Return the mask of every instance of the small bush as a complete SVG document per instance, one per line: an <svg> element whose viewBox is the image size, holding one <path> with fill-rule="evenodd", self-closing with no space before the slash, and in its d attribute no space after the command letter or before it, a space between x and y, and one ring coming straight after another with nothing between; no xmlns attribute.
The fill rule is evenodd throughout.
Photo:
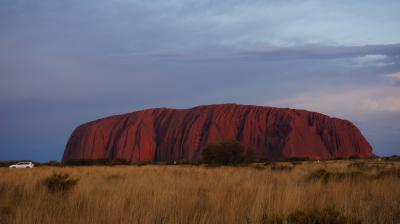
<svg viewBox="0 0 400 224"><path fill-rule="evenodd" d="M284 160L284 161L291 162L296 162L307 161L311 160L307 157L289 157L285 159Z"/></svg>
<svg viewBox="0 0 400 224"><path fill-rule="evenodd" d="M153 163L149 162L143 162L145 161L141 162L133 163L132 165L140 167L143 166L150 165Z"/></svg>
<svg viewBox="0 0 400 224"><path fill-rule="evenodd" d="M62 162L66 165L71 166L86 166L103 165L109 165L111 162L111 160L107 159L71 159L73 160L69 160Z"/></svg>
<svg viewBox="0 0 400 224"><path fill-rule="evenodd" d="M247 163L251 163L255 161L256 157L256 150L252 147L248 147L246 151L245 152L244 157L244 161Z"/></svg>
<svg viewBox="0 0 400 224"><path fill-rule="evenodd" d="M11 189L10 185L7 183L0 182L0 198L4 197L2 196L5 195L8 191L10 189Z"/></svg>
<svg viewBox="0 0 400 224"><path fill-rule="evenodd" d="M327 182L331 180L342 181L340 180L349 179L359 181L365 179L369 179L373 177L364 173L356 171L344 172L329 172L323 169L320 169L313 172L312 172L307 176L306 176L305 180L309 182L312 181L320 181Z"/></svg>
<svg viewBox="0 0 400 224"><path fill-rule="evenodd" d="M357 160L361 158L357 155L353 155L348 158L351 160Z"/></svg>
<svg viewBox="0 0 400 224"><path fill-rule="evenodd" d="M370 168L367 163L363 162L353 162L355 163L351 163L347 166L353 168L354 168L365 171L370 169Z"/></svg>
<svg viewBox="0 0 400 224"><path fill-rule="evenodd" d="M122 180L126 179L126 175L112 174L105 177L107 178L105 179L110 180Z"/></svg>
<svg viewBox="0 0 400 224"><path fill-rule="evenodd" d="M378 179L386 177L391 177L400 178L400 169L398 168L390 168L392 169L383 170L379 172L376 176L377 180Z"/></svg>
<svg viewBox="0 0 400 224"><path fill-rule="evenodd" d="M312 181L316 181L323 180L321 181L327 182L331 177L331 173L328 172L324 169L319 169L315 171L310 173L305 179L309 182Z"/></svg>
<svg viewBox="0 0 400 224"><path fill-rule="evenodd" d="M291 163L293 166L300 165L303 163L300 161L292 161Z"/></svg>
<svg viewBox="0 0 400 224"><path fill-rule="evenodd" d="M50 161L43 163L35 163L35 166L49 166L60 167L63 165L58 161L54 160L50 160Z"/></svg>
<svg viewBox="0 0 400 224"><path fill-rule="evenodd" d="M220 164L210 163L208 164L206 164L206 168L218 168L222 166Z"/></svg>
<svg viewBox="0 0 400 224"><path fill-rule="evenodd" d="M109 165L113 166L117 165L130 165L131 163L130 161L123 159L115 159L110 161L109 160L108 164L105 165Z"/></svg>
<svg viewBox="0 0 400 224"><path fill-rule="evenodd" d="M11 221L13 218L14 214L13 210L10 206L4 205L0 205L0 224L4 224L11 223Z"/></svg>
<svg viewBox="0 0 400 224"><path fill-rule="evenodd" d="M393 155L389 157L383 157L381 158L385 161L400 161L400 156L398 155Z"/></svg>
<svg viewBox="0 0 400 224"><path fill-rule="evenodd" d="M393 164L394 163L372 163L360 162L356 162L348 165L348 167L354 168L359 170L360 171L367 172L372 170L376 170L377 172L377 176L381 175L391 174L395 174L396 177L396 168L393 168ZM388 166L392 166L391 168L388 168Z"/></svg>
<svg viewBox="0 0 400 224"><path fill-rule="evenodd" d="M335 224L356 223L360 223L359 221L346 217L341 214L332 206L319 210L315 209L306 211L301 211L299 210L292 213L287 217L287 223L290 224Z"/></svg>
<svg viewBox="0 0 400 224"><path fill-rule="evenodd" d="M118 158L113 159L109 159L103 158L105 159L74 159L65 161L62 163L68 166L95 166L99 165L103 166L105 165L109 166L122 165L129 165L133 164L129 161L124 159Z"/></svg>
<svg viewBox="0 0 400 224"><path fill-rule="evenodd" d="M76 185L78 183L79 179L70 177L69 174L55 173L53 173L53 174L43 180L42 183L48 190L51 193L60 193L64 194L68 192L73 189Z"/></svg>
<svg viewBox="0 0 400 224"><path fill-rule="evenodd" d="M293 168L293 166L281 165L273 165L271 168L271 170L276 171L291 171Z"/></svg>
<svg viewBox="0 0 400 224"><path fill-rule="evenodd" d="M268 161L266 162L264 162L264 166L271 166L275 163Z"/></svg>
<svg viewBox="0 0 400 224"><path fill-rule="evenodd" d="M239 143L235 141L227 140L229 141L224 141L219 144L211 144L206 147L203 151L202 154L203 162L210 164L214 164L231 165L242 163L244 160L244 147Z"/></svg>
<svg viewBox="0 0 400 224"><path fill-rule="evenodd" d="M266 168L267 167L262 164L253 164L255 165L251 165L251 167L257 170L265 170Z"/></svg>
<svg viewBox="0 0 400 224"><path fill-rule="evenodd" d="M266 214L268 213L264 212L261 217L261 219L259 223L262 224L283 224L285 223L283 218L281 216L275 215L271 215L273 216ZM247 221L247 223L251 223L252 222L248 222L251 220Z"/></svg>

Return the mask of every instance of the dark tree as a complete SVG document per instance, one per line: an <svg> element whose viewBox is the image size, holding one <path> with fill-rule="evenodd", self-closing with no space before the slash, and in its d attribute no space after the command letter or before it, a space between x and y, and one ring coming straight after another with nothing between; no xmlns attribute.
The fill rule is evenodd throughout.
<svg viewBox="0 0 400 224"><path fill-rule="evenodd" d="M222 142L218 144L210 144L203 150L202 154L203 162L210 164L216 164L229 165L242 163L245 159L244 153L245 149L244 148L241 144L236 141L231 140L227 140Z"/></svg>
<svg viewBox="0 0 400 224"><path fill-rule="evenodd" d="M256 150L252 147L248 147L245 153L244 159L246 163L251 163L255 161L256 157Z"/></svg>

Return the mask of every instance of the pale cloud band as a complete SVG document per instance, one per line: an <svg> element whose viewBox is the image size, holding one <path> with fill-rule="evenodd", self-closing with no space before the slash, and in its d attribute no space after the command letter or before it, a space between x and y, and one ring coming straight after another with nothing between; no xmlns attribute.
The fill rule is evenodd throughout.
<svg viewBox="0 0 400 224"><path fill-rule="evenodd" d="M400 113L400 88L390 86L378 85L373 86L368 86L344 88L333 88L329 90L321 91L312 91L303 93L299 93L292 97L284 98L273 102L272 104L279 107L301 108L341 117L352 117L356 115L360 115L372 113L385 112Z"/></svg>
<svg viewBox="0 0 400 224"><path fill-rule="evenodd" d="M369 54L362 56L353 58L352 61L353 65L359 67L381 67L386 66L393 65L396 63L394 62L386 62L386 59L388 59L388 56L380 54Z"/></svg>
<svg viewBox="0 0 400 224"><path fill-rule="evenodd" d="M329 89L317 90L306 92L299 92L292 96L276 100L271 104L278 106L300 108L321 112L337 116L350 116L381 112L400 113L400 89L396 84L400 79L400 72L396 72L394 73L380 75L379 82L372 85L362 85L347 87L333 86ZM382 59L386 57L378 57Z"/></svg>
<svg viewBox="0 0 400 224"><path fill-rule="evenodd" d="M395 80L400 80L400 72L398 72L394 73L387 74L384 76Z"/></svg>

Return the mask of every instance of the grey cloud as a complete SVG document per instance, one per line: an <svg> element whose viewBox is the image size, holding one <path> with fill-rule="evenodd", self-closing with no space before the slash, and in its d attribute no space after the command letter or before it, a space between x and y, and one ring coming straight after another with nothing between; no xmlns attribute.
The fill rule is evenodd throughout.
<svg viewBox="0 0 400 224"><path fill-rule="evenodd" d="M242 50L226 47L217 47L205 50L191 50L183 51L169 50L133 52L121 54L109 55L112 57L117 57L154 58L188 60L213 59L224 60L228 59L251 60L294 60L311 59L320 60L349 59L348 63L358 67L371 66L381 67L396 64L400 55L400 44L392 44L390 45L378 45L356 46L340 46L318 45L306 45L286 47L272 46L262 47L258 49Z"/></svg>
<svg viewBox="0 0 400 224"><path fill-rule="evenodd" d="M366 55L352 58L350 61L351 64L356 67L381 67L393 65L395 64L388 56L380 54L368 54Z"/></svg>
<svg viewBox="0 0 400 224"><path fill-rule="evenodd" d="M400 44L392 44L390 45L377 45L355 46L335 46L313 45L304 46L284 47L285 48L272 46L265 49L248 50L240 52L239 56L240 55L243 57L255 58L268 59L332 59L347 58L358 57L368 55L385 55L391 57L395 57L400 55Z"/></svg>

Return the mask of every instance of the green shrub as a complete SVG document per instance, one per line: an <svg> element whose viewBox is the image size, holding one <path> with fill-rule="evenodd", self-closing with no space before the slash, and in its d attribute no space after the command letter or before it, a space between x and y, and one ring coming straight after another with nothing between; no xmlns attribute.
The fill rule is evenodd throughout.
<svg viewBox="0 0 400 224"><path fill-rule="evenodd" d="M106 165L110 166L119 165L128 165L133 164L129 161L124 159L118 158L113 159L109 159L103 158L105 159L74 159L65 161L62 163L68 166L87 166Z"/></svg>
<svg viewBox="0 0 400 224"><path fill-rule="evenodd" d="M7 205L0 204L0 224L3 224L12 223L11 220L13 219L14 213L13 209L9 206Z"/></svg>
<svg viewBox="0 0 400 224"><path fill-rule="evenodd" d="M366 179L370 179L373 177L364 173L356 171L342 172L329 172L324 169L320 169L310 173L305 179L307 181L320 181L327 182L331 180L342 181L340 180L349 179L356 181L358 181Z"/></svg>
<svg viewBox="0 0 400 224"><path fill-rule="evenodd" d="M219 144L210 144L203 150L202 154L203 162L210 164L214 164L231 165L238 164L243 162L245 158L244 155L244 147L239 143L235 141L229 140L228 141L224 141Z"/></svg>
<svg viewBox="0 0 400 224"><path fill-rule="evenodd" d="M306 211L303 211L299 210L292 213L287 217L287 223L290 224L337 224L356 223L360 223L359 221L346 217L341 214L332 206L319 210L315 209Z"/></svg>
<svg viewBox="0 0 400 224"><path fill-rule="evenodd" d="M49 166L60 167L63 165L58 161L54 160L50 160L50 161L42 163L35 163L35 166Z"/></svg>
<svg viewBox="0 0 400 224"><path fill-rule="evenodd" d="M360 159L360 156L356 155L353 155L348 158L351 160L356 160Z"/></svg>
<svg viewBox="0 0 400 224"><path fill-rule="evenodd" d="M400 156L398 155L393 155L389 157L383 157L381 158L385 161L400 161Z"/></svg>
<svg viewBox="0 0 400 224"><path fill-rule="evenodd" d="M358 181L366 179L369 179L373 176L370 176L362 172L356 171L352 171L348 172L343 172L333 173L333 177L335 180L339 180L350 179Z"/></svg>
<svg viewBox="0 0 400 224"><path fill-rule="evenodd" d="M105 179L114 181L117 180L122 180L126 179L126 175L112 174L105 177L107 178Z"/></svg>
<svg viewBox="0 0 400 224"><path fill-rule="evenodd" d="M300 165L303 163L300 161L291 161L291 163L293 166Z"/></svg>
<svg viewBox="0 0 400 224"><path fill-rule="evenodd" d="M274 163L269 161L265 162L264 161L264 166L270 166L274 165Z"/></svg>
<svg viewBox="0 0 400 224"><path fill-rule="evenodd" d="M253 164L255 165L251 165L251 167L257 170L265 170L266 168L267 167L262 164Z"/></svg>
<svg viewBox="0 0 400 224"><path fill-rule="evenodd" d="M71 159L73 160L69 160L62 162L66 165L71 166L84 166L101 165L106 165L110 163L110 161L106 159L98 159L94 160L86 159Z"/></svg>
<svg viewBox="0 0 400 224"><path fill-rule="evenodd" d="M271 165L271 170L276 171L290 171L292 170L294 166L280 165L273 165L272 167Z"/></svg>
<svg viewBox="0 0 400 224"><path fill-rule="evenodd" d="M302 210L298 210L291 213L286 217L274 216L269 215L266 213L262 213L261 219L259 223L268 224L348 224L346 223L360 224L360 221L354 219L343 215L338 211L336 210L334 206L330 206L322 209ZM246 223L251 223L250 220Z"/></svg>
<svg viewBox="0 0 400 224"><path fill-rule="evenodd" d="M296 162L307 161L311 160L307 157L289 157L285 159L284 160L284 161L291 162Z"/></svg>
<svg viewBox="0 0 400 224"><path fill-rule="evenodd" d="M265 212L264 212L261 217L261 219L259 223L262 224L283 224L285 223L283 218L281 216L275 215L271 216L269 215ZM247 223L252 223L248 221Z"/></svg>
<svg viewBox="0 0 400 224"><path fill-rule="evenodd" d="M319 169L317 170L312 172L305 178L307 182L312 181L317 181L321 180L325 182L327 182L332 177L332 173L328 172L324 169Z"/></svg>
<svg viewBox="0 0 400 224"><path fill-rule="evenodd" d="M400 169L398 168L390 168L390 169L379 171L381 172L377 173L376 178L378 179L386 177L391 177L400 178Z"/></svg>
<svg viewBox="0 0 400 224"><path fill-rule="evenodd" d="M2 196L5 195L9 190L10 189L11 189L10 185L7 183L0 182L0 198L4 197Z"/></svg>
<svg viewBox="0 0 400 224"><path fill-rule="evenodd" d="M47 189L50 193L60 193L64 194L68 192L73 189L76 185L78 183L79 179L70 177L69 174L65 173L66 174L58 173L53 173L53 174L49 176L42 181L42 183Z"/></svg>
<svg viewBox="0 0 400 224"><path fill-rule="evenodd" d="M125 159L122 159L118 158L120 159L115 159L108 162L106 165L127 165L131 164L131 162Z"/></svg>
<svg viewBox="0 0 400 224"><path fill-rule="evenodd" d="M363 172L358 171L338 172L329 172L323 169L315 170L317 171L312 172L307 176L305 178L306 181L320 181L327 182L331 180L339 181L344 180L349 180L357 181L368 180L379 179L383 178L388 177L400 178L400 169L398 168L389 168L391 169L386 169L380 171L374 175L369 175ZM365 169L365 165L362 165L358 163L354 164L350 164L351 166L352 167L356 167L360 169Z"/></svg>
<svg viewBox="0 0 400 224"><path fill-rule="evenodd" d="M256 157L256 150L252 147L248 147L246 151L245 150L244 161L247 163L251 163L255 161Z"/></svg>
<svg viewBox="0 0 400 224"><path fill-rule="evenodd" d="M372 168L365 162L353 162L355 163L351 163L347 166L349 167L354 168L364 171L370 170L368 169Z"/></svg>

